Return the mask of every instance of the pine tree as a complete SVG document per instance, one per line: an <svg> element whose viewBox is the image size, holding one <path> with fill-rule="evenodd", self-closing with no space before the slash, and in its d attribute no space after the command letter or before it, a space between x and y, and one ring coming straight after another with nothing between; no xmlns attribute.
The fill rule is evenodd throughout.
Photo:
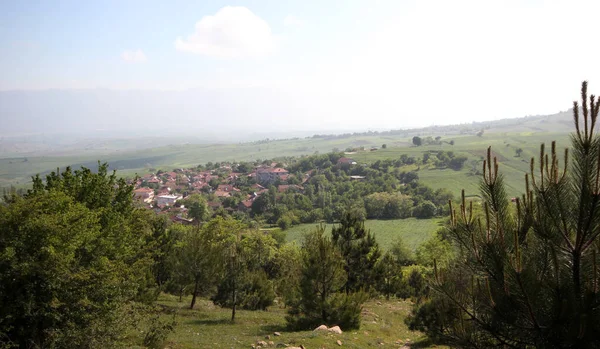
<svg viewBox="0 0 600 349"><path fill-rule="evenodd" d="M348 212L343 215L339 226L332 228L332 241L339 249L345 262L344 270L347 272L347 280L344 286L346 293L367 289L373 285L375 280L375 265L382 254L373 235L364 226L364 221L350 212Z"/></svg>
<svg viewBox="0 0 600 349"><path fill-rule="evenodd" d="M526 193L512 205L508 199L498 163L490 148L483 169L483 179L480 185L483 199L483 213L481 218L473 214L473 202L467 202L463 195L461 204L457 211L452 209L448 236L460 247L461 254L456 264L445 270L436 270L432 289L437 290L435 315L424 327L432 336L440 336L456 346L478 348L501 347L512 348L600 348L600 298L598 294L598 255L600 228L600 139L595 132L600 103L593 95L587 98L587 82L583 82L581 114L577 101L573 107L575 132L571 137L573 159L570 163L567 149L561 162L554 141L549 155L542 144L538 167L531 159L531 172L525 176Z"/></svg>

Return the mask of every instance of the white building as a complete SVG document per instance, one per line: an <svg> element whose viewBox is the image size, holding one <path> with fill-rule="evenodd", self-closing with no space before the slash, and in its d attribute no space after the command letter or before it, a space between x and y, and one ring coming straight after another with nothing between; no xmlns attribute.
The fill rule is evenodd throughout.
<svg viewBox="0 0 600 349"><path fill-rule="evenodd" d="M160 206L172 206L177 200L181 199L181 196L171 195L159 195L161 196L157 196L157 205Z"/></svg>

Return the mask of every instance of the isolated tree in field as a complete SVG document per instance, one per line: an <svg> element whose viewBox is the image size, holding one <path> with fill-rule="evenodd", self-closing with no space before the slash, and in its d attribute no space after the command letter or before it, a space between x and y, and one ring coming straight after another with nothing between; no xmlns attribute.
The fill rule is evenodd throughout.
<svg viewBox="0 0 600 349"><path fill-rule="evenodd" d="M521 148L517 148L515 151L516 156L519 157L520 157L523 151L523 149Z"/></svg>
<svg viewBox="0 0 600 349"><path fill-rule="evenodd" d="M373 285L375 278L375 266L381 255L379 246L371 232L366 229L363 221L348 211L342 217L340 224L332 228L332 241L339 249L345 262L344 269L347 275L345 286L346 293L355 292L361 289L368 289Z"/></svg>
<svg viewBox="0 0 600 349"><path fill-rule="evenodd" d="M417 136L414 136L412 139L412 141L413 145L417 146L421 146L422 145L422 141L421 137Z"/></svg>
<svg viewBox="0 0 600 349"><path fill-rule="evenodd" d="M492 159L490 149L483 167L484 171L481 190L484 201L484 216L478 219L472 212L472 205L463 200L457 211L452 211L449 235L460 248L462 254L456 264L446 270L437 270L433 285L439 298L436 321L425 327L428 332L441 336L460 347L549 348L600 348L599 246L600 224L600 138L595 131L600 103L594 96L587 96L587 83L583 82L581 91L582 99L581 111L576 101L573 107L575 132L571 137L571 163L566 150L562 162L553 141L549 155L542 144L538 166L531 160L531 171L525 178L526 193L512 205L506 193L505 186L496 159Z"/></svg>

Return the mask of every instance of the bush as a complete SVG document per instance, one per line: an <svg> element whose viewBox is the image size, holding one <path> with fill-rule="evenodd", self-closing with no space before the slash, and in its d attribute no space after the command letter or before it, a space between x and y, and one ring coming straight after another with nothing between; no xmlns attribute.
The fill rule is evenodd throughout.
<svg viewBox="0 0 600 349"><path fill-rule="evenodd" d="M282 230L286 230L289 229L292 225L292 221L289 216L284 216L278 219L277 224Z"/></svg>
<svg viewBox="0 0 600 349"><path fill-rule="evenodd" d="M237 295L237 304L240 308L248 310L264 310L273 304L275 297L272 281L268 280L265 272L260 270L246 275L242 280L237 280L242 284L238 286ZM233 306L233 302L231 297L233 286L231 278L227 278L221 282L217 289L217 293L210 299L217 305L229 308Z"/></svg>
<svg viewBox="0 0 600 349"><path fill-rule="evenodd" d="M154 349L157 348L163 348L166 340L170 333L174 331L177 324L174 316L171 320L166 321L160 320L160 315L154 315L150 320L149 327L147 330L143 340L143 346Z"/></svg>
<svg viewBox="0 0 600 349"><path fill-rule="evenodd" d="M436 213L437 209L437 207L430 201L425 201L413 209L413 216L417 218L424 219L434 217Z"/></svg>
<svg viewBox="0 0 600 349"><path fill-rule="evenodd" d="M330 304L330 323L338 325L345 330L360 328L362 305L368 298L368 293L361 291L349 294L343 293L338 293L331 297Z"/></svg>

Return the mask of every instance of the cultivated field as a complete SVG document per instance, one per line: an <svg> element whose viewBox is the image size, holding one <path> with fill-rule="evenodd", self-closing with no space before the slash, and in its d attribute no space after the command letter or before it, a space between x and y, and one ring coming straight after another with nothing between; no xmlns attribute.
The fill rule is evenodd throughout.
<svg viewBox="0 0 600 349"><path fill-rule="evenodd" d="M0 153L0 187L16 186L25 187L30 184L30 177L38 173L43 173L70 165L76 168L83 166L94 168L98 160L107 162L123 176L141 175L157 169L170 170L174 168L192 167L209 162L228 161L250 161L260 159L271 159L283 156L296 156L362 147L367 150L351 155L359 164L385 159L395 159L404 154L420 159L424 152L453 151L458 155L464 155L469 158L462 170L436 169L429 165L407 168L407 170L418 169L421 181L434 188L450 188L457 196L464 187L468 195L477 195L479 176L472 174L481 169L482 160L488 146L492 146L494 153L500 162L500 168L507 180L509 195L518 195L524 190L523 179L525 171L529 171L529 158L539 155L539 147L542 142L548 144L553 140L558 140L559 150L568 145L568 133L572 129L566 113L551 116L513 120L509 119L480 124L486 129L480 138L472 132L480 125L437 127L408 131L394 135L362 135L342 137L314 138L302 138L244 143L218 144L176 144L133 151L120 151L110 148L104 152L100 149L82 149L78 152L71 150L68 156L38 156L34 153L22 152L18 156L13 153L3 159ZM441 144L414 147L411 140L414 135L425 137L441 137ZM371 147L380 147L387 144L387 148L369 152ZM519 147L523 150L520 157L516 156L516 151Z"/></svg>

